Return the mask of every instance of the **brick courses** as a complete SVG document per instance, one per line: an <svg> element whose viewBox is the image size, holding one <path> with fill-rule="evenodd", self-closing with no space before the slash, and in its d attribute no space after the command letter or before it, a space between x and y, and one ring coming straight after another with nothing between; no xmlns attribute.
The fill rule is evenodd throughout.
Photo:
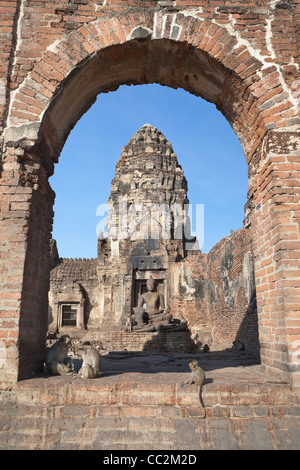
<svg viewBox="0 0 300 470"><path fill-rule="evenodd" d="M212 326L212 334L215 345L230 346L235 339L243 342L247 351L251 351L255 354L259 356L258 332L255 279L253 277L253 252L251 232L249 229L241 229L229 236L223 239L209 252L209 271L211 293L210 322Z"/></svg>
<svg viewBox="0 0 300 470"><path fill-rule="evenodd" d="M197 386L191 385L182 387L180 383L187 378L188 373L177 365L187 362L189 355L180 358L174 355L167 366L169 373L163 372L162 365L169 361L164 357L150 359L151 371L143 372L147 358L140 358L140 365L135 365L130 361L138 361L138 357L124 357L128 370L126 374L122 372L124 360L112 366L104 356L103 361L107 361L102 377L92 380L71 379L64 377L40 377L20 382L9 392L1 392L2 398L7 403L0 411L0 445L1 449L54 450L148 450L176 450L193 452L199 450L299 450L299 398L290 385L274 382L268 383L259 366L252 366L250 370L244 367L230 367L230 362L219 360L210 365L210 360L202 357L201 361L208 379L202 394L206 410L206 419L199 419L200 413Z"/></svg>

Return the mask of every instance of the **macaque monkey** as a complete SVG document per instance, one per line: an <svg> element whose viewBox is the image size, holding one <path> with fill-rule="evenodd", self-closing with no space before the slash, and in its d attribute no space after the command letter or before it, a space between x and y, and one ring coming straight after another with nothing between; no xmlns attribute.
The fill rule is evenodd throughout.
<svg viewBox="0 0 300 470"><path fill-rule="evenodd" d="M63 375L72 374L74 371L74 366L72 360L68 355L68 351L71 344L71 338L67 335L63 335L57 342L52 345L48 351L46 361L46 366L48 371L50 375Z"/></svg>
<svg viewBox="0 0 300 470"><path fill-rule="evenodd" d="M71 341L71 346L70 348L73 354L76 356L78 355L78 351L82 346L81 342L79 338L73 338Z"/></svg>
<svg viewBox="0 0 300 470"><path fill-rule="evenodd" d="M101 366L101 357L99 353L96 348L95 348L89 344L83 344L81 348L79 348L77 354L82 357L83 362L81 367L77 375L82 378L89 379L97 377L99 374Z"/></svg>
<svg viewBox="0 0 300 470"><path fill-rule="evenodd" d="M206 417L206 413L203 405L202 394L202 387L204 383L206 378L205 373L202 368L201 369L197 360L193 360L189 362L189 367L191 371L191 373L189 378L186 382L182 383L182 385L191 384L195 383L195 384L199 385L198 392L199 396L199 400L200 406L202 410L203 415L199 417L201 419Z"/></svg>
<svg viewBox="0 0 300 470"><path fill-rule="evenodd" d="M133 328L133 324L134 322L133 317L134 316L130 315L126 318L125 330L128 331L132 332Z"/></svg>
<svg viewBox="0 0 300 470"><path fill-rule="evenodd" d="M102 348L103 350L103 343L101 341L93 340L95 341L91 341L93 342L91 343L94 348L99 352Z"/></svg>
<svg viewBox="0 0 300 470"><path fill-rule="evenodd" d="M244 344L241 342L237 340L238 341L233 341L232 351L244 351L245 349Z"/></svg>

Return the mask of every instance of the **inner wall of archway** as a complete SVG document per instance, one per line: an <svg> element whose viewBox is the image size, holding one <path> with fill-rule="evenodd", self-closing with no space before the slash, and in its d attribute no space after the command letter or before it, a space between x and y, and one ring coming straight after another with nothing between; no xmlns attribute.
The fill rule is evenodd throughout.
<svg viewBox="0 0 300 470"><path fill-rule="evenodd" d="M54 152L62 146L70 130L81 116L94 102L98 93L111 91L124 84L137 84L156 83L174 88L181 88L218 105L218 98L222 93L222 89L227 83L229 88L234 87L232 78L228 81L229 74L215 62L211 62L205 54L186 44L177 44L176 42L162 41L145 42L135 41L101 51L87 61L84 67L79 67L72 72L66 81L64 88L64 93L60 93L45 117L43 128L53 127L56 132L55 139L56 148ZM226 117L232 122L230 115L230 108L228 105Z"/></svg>
<svg viewBox="0 0 300 470"><path fill-rule="evenodd" d="M139 10L135 17L130 14L108 19L103 31L104 20L90 25L91 37L86 41L89 30L85 27L80 27L49 47L42 58L32 65L30 73L16 85L17 92L10 92L10 106L6 111L5 156L2 172L3 214L3 235L7 263L2 270L3 288L2 299L6 322L3 333L7 346L7 368L11 365L11 379L28 375L41 363L45 326L45 317L49 279L49 241L51 234L53 194L47 180L51 173L70 130L100 92L112 90L122 84L158 83L176 88L180 87L215 103L233 127L241 142L250 170L250 196L253 200L252 228L253 232L261 354L265 370L288 381L298 378L298 371L293 362L299 326L298 320L299 306L295 276L299 238L299 199L298 136L297 106L291 87L290 79L285 80L283 73L268 50L254 54L231 28L224 29L197 16L167 14L160 24ZM15 53L13 73L16 73L17 54L21 54L21 49ZM291 62L291 75L296 71ZM138 24L144 24L144 28L137 28ZM276 12L272 11L272 22Z"/></svg>

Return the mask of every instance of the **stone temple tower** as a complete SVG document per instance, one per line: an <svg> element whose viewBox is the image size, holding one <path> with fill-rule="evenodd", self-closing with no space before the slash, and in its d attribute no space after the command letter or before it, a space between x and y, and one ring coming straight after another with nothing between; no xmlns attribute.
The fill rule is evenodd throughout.
<svg viewBox="0 0 300 470"><path fill-rule="evenodd" d="M187 182L170 142L166 138L159 130L148 123L140 128L123 149L120 159L117 163L115 177L112 182L109 200L110 209L108 219L108 238L133 240L142 239L183 239L184 205L188 205L187 192Z"/></svg>
<svg viewBox="0 0 300 470"><path fill-rule="evenodd" d="M187 352L191 346L190 337L198 344L206 343L220 349L230 347L236 338L244 343L250 351L258 352L256 303L251 231L245 228L224 238L207 254L201 253L189 235L187 209L187 182L171 144L161 132L147 123L138 130L123 149L116 166L115 176L112 181L107 222L107 236L98 238L98 251L96 259L60 259L55 241L51 245L52 268L50 278L48 332L84 337L86 341L101 340L106 347L113 350L138 350L151 349ZM128 330L130 315L138 313L140 308L149 308L145 299L149 299L147 282L151 278L155 281L154 298L164 298L164 321L168 321L169 316L187 326L187 331L138 331L135 324Z"/></svg>
<svg viewBox="0 0 300 470"><path fill-rule="evenodd" d="M184 258L185 254L186 226L187 182L171 144L159 130L149 124L145 124L137 131L124 148L116 165L115 176L111 184L111 193L109 199L109 210L107 222L107 238L99 239L98 248L98 270L103 297L103 322L122 322L137 303L137 298L144 292L146 281L150 275L155 279L158 288L168 301L168 274L171 263Z"/></svg>

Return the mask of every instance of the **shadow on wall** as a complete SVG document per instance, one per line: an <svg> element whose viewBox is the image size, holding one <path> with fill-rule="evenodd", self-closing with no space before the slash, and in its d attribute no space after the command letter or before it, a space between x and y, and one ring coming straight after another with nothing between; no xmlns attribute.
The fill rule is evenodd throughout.
<svg viewBox="0 0 300 470"><path fill-rule="evenodd" d="M260 359L260 349L258 331L257 303L256 302L256 293L254 293L250 301L247 309L236 335L235 341L239 341L245 344L246 350L253 354L254 357L257 357L257 359Z"/></svg>
<svg viewBox="0 0 300 470"><path fill-rule="evenodd" d="M90 300L90 297L86 289L80 284L81 289L85 300L84 311L84 325L86 329L88 324L88 323L90 316L90 314L93 308L93 306Z"/></svg>
<svg viewBox="0 0 300 470"><path fill-rule="evenodd" d="M247 352L253 354L256 358L260 358L260 352L258 332L258 322L256 298L255 271L251 230L247 229L240 229L223 239L212 249L208 256L209 272L209 300L212 334L215 344L228 346L228 342L239 341L243 343Z"/></svg>

